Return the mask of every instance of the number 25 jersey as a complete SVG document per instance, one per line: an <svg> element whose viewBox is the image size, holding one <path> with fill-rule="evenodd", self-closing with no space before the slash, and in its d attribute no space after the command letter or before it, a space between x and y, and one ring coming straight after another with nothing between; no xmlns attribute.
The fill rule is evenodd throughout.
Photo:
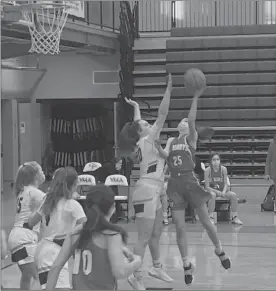
<svg viewBox="0 0 276 291"><path fill-rule="evenodd" d="M187 136L181 136L183 137L173 139L170 146L168 160L168 165L169 171L173 177L174 176L178 174L178 173L194 171L195 164L194 159L195 153L195 149L190 146L187 140Z"/></svg>

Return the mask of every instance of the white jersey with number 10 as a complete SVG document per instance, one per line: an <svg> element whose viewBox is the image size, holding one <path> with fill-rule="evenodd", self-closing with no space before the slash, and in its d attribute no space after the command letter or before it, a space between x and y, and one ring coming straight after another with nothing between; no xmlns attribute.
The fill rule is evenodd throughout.
<svg viewBox="0 0 276 291"><path fill-rule="evenodd" d="M155 180L164 181L164 174L165 160L161 157L160 156L158 150L155 148L154 141L148 136L142 138L137 142L137 146L136 157L139 162L140 166L140 178L154 179Z"/></svg>

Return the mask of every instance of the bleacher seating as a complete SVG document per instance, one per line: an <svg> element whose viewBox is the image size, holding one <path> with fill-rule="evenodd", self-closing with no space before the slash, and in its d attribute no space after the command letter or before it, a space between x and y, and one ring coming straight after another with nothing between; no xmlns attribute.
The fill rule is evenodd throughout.
<svg viewBox="0 0 276 291"><path fill-rule="evenodd" d="M206 163L211 152L220 152L223 165L227 166L230 177L261 177L264 173L264 166L268 147L276 128L275 120L276 114L276 40L275 35L276 25L251 25L247 26L184 28L176 28L171 30L171 36L163 40L137 40L134 47L134 98L139 101L142 112L142 117L151 123L156 120L160 101L164 94L166 86L166 75L172 72L173 82L173 87L169 114L165 123L161 138L165 141L168 137L176 135L175 129L182 118L187 117L192 99L191 94L186 91L183 82L183 76L186 70L193 67L201 69L205 73L208 86L203 96L199 99L197 119L197 126L209 126L216 127L215 134L211 140L198 143L197 155ZM134 179L136 179L139 172L137 166L133 171Z"/></svg>

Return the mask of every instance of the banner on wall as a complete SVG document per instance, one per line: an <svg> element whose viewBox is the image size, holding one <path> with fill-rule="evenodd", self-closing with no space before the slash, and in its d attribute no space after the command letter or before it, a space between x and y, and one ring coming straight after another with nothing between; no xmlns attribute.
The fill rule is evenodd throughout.
<svg viewBox="0 0 276 291"><path fill-rule="evenodd" d="M81 18L85 18L85 2L83 1L73 1L70 3L74 3L74 7L69 9L68 10L68 14L73 16ZM64 2L66 2L65 0Z"/></svg>

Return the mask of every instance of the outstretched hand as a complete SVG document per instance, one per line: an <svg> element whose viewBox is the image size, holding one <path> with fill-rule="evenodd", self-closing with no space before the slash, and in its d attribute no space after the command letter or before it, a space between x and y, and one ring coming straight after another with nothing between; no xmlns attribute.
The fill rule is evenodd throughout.
<svg viewBox="0 0 276 291"><path fill-rule="evenodd" d="M200 98L198 97L202 96L206 89L206 86L204 86L204 87L196 91L194 95L195 98Z"/></svg>
<svg viewBox="0 0 276 291"><path fill-rule="evenodd" d="M167 88L171 91L172 89L172 77L171 72L168 76Z"/></svg>
<svg viewBox="0 0 276 291"><path fill-rule="evenodd" d="M130 105L134 107L137 106L139 107L139 105L136 101L129 99L126 97L123 99Z"/></svg>

